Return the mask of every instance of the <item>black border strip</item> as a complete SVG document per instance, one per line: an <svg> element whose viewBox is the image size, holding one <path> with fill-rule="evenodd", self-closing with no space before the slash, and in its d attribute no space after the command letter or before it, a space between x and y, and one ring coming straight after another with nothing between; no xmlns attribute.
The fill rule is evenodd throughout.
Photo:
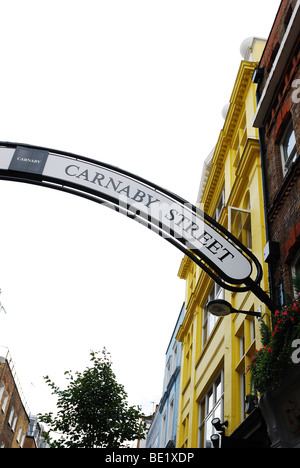
<svg viewBox="0 0 300 468"><path fill-rule="evenodd" d="M143 178L109 164L79 155L72 153L43 147L25 144L6 142L0 142L0 147L13 148L20 146L42 151L46 151L54 155L59 155L80 161L85 162L108 169L142 183L147 186L165 195L171 199L181 204L188 206L191 211L199 216L211 227L221 234L236 247L237 246L255 265L257 271L256 280L238 282L230 278L204 255L203 252L189 250L184 245L184 238L181 242L171 237L166 237L165 231L143 219L137 215L135 217L136 221L150 228L169 242L179 249L210 276L213 280L226 289L235 292L244 292L249 291L254 283L257 284L262 280L262 268L258 260L244 245L222 226L204 212L181 197ZM101 204L106 203L111 203L113 209L119 211L117 204L115 199L105 198L98 192L81 185L73 184L70 182L38 174L4 170L0 170L0 179L28 183L56 189L80 196ZM233 286L233 284L241 284L242 282L247 286ZM127 216L133 218L128 210ZM214 271L218 273L222 278L216 275Z"/></svg>

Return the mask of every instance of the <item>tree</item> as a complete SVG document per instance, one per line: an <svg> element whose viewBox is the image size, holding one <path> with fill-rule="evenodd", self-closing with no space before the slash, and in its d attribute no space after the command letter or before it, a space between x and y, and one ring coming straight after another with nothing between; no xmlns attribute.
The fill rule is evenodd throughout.
<svg viewBox="0 0 300 468"><path fill-rule="evenodd" d="M56 416L51 412L39 416L40 421L45 423L49 428L47 435L51 448L116 448L124 446L124 442L142 438L146 435L142 419L143 415L139 407L128 406L127 395L123 386L117 383L115 375L112 370L112 363L108 353L104 347L101 357L98 352L91 352L90 357L93 366L85 369L82 373L78 372L66 371L65 375L70 385L63 391L51 381L47 375L44 379L58 399ZM56 440L50 438L51 432L60 433L60 438Z"/></svg>

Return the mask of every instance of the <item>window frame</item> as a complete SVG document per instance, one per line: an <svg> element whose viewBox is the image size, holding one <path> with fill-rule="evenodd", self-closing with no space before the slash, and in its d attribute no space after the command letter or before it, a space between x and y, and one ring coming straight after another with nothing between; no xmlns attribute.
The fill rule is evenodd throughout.
<svg viewBox="0 0 300 468"><path fill-rule="evenodd" d="M9 396L10 396L7 390L5 390L4 395L3 402L1 408L1 410L4 414L6 411L8 406L9 400Z"/></svg>
<svg viewBox="0 0 300 468"><path fill-rule="evenodd" d="M200 402L199 406L198 427L198 448L212 448L212 444L210 437L217 432L210 422L217 416L222 422L224 418L224 371L222 369L217 376Z"/></svg>
<svg viewBox="0 0 300 468"><path fill-rule="evenodd" d="M282 163L283 175L285 176L291 166L296 159L297 158L297 154L296 139L295 132L292 120L291 118L288 123L281 139L280 146L281 157ZM289 154L287 152L288 147L288 143L290 142L292 135L294 139L294 144Z"/></svg>
<svg viewBox="0 0 300 468"><path fill-rule="evenodd" d="M2 398L4 394L5 390L5 385L3 381L1 381L0 384L0 403L1 405Z"/></svg>
<svg viewBox="0 0 300 468"><path fill-rule="evenodd" d="M238 238L246 248L250 251L252 251L253 243L252 232L251 211L250 207L249 209L240 208L232 206L228 206L228 231L234 234L236 238ZM238 219L240 222L239 230L237 230L237 223Z"/></svg>
<svg viewBox="0 0 300 468"><path fill-rule="evenodd" d="M296 254L291 265L291 269L292 277L293 281L297 276L297 270L299 270L300 268L300 248L296 253ZM296 296L300 291L297 291L295 286L293 285L294 296L296 297Z"/></svg>
<svg viewBox="0 0 300 468"><path fill-rule="evenodd" d="M208 310L206 306L210 301L218 299L224 299L225 295L224 289L215 282L207 298L205 306L203 310L202 331L202 348L204 347L208 340L219 317L217 317L211 314Z"/></svg>
<svg viewBox="0 0 300 468"><path fill-rule="evenodd" d="M225 187L223 187L222 191L217 203L216 209L213 216L213 219L217 222L219 221L223 210L225 206Z"/></svg>

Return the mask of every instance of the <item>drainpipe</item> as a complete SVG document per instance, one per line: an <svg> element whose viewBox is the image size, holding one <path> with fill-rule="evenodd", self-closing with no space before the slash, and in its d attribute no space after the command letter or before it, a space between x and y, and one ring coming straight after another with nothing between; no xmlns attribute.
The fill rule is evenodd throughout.
<svg viewBox="0 0 300 468"><path fill-rule="evenodd" d="M268 243L270 240L270 232L268 219L267 202L267 188L266 179L265 158L266 154L264 145L265 131L263 127L258 129L259 131L259 136L260 156L262 172L262 182L263 196L264 208L265 228L266 242ZM268 278L270 290L270 296L272 300L275 300L274 293L273 285L272 264L271 258L268 264Z"/></svg>
<svg viewBox="0 0 300 468"><path fill-rule="evenodd" d="M264 210L265 228L265 232L266 240L267 244L271 242L270 236L270 232L268 219L267 200L267 191L266 172L265 159L266 155L265 146L265 131L264 127L258 127L259 136L260 158L261 163L262 175L262 182L263 198ZM273 279L272 256L267 263L268 267L268 279L270 291L270 297L273 302L277 303L274 293ZM260 85L262 80L263 74L263 70L257 67L253 76L253 82L257 84L256 97L257 105L260 100Z"/></svg>

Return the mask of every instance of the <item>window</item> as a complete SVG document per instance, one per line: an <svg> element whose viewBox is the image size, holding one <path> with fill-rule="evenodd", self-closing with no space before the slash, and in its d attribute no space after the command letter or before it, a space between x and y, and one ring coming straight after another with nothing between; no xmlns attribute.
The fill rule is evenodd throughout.
<svg viewBox="0 0 300 468"><path fill-rule="evenodd" d="M177 355L178 347L178 343L176 340L173 347L173 365L172 372L174 373L175 369L176 371L177 363Z"/></svg>
<svg viewBox="0 0 300 468"><path fill-rule="evenodd" d="M170 401L169 407L168 418L168 424L167 437L166 442L167 442L172 439L173 424L174 414L174 395L173 395Z"/></svg>
<svg viewBox="0 0 300 468"><path fill-rule="evenodd" d="M24 432L20 443L20 447L23 448L25 440L26 435Z"/></svg>
<svg viewBox="0 0 300 468"><path fill-rule="evenodd" d="M223 372L221 372L201 402L199 406L199 417L198 440L198 448L212 448L211 436L216 432L211 422L213 418L218 418L223 422L224 417L223 401L224 397Z"/></svg>
<svg viewBox="0 0 300 468"><path fill-rule="evenodd" d="M184 441L181 447L182 448L188 448L188 440L189 422L189 413L184 420L183 422L181 432L182 430L183 439Z"/></svg>
<svg viewBox="0 0 300 468"><path fill-rule="evenodd" d="M22 430L22 426L20 426L19 429L16 440L18 442L20 442L21 438L23 428Z"/></svg>
<svg viewBox="0 0 300 468"><path fill-rule="evenodd" d="M167 388L171 375L171 370L172 358L171 355L168 359L166 369L165 385L165 389Z"/></svg>
<svg viewBox="0 0 300 468"><path fill-rule="evenodd" d="M240 359L242 359L245 353L245 337L243 332L239 338L240 344Z"/></svg>
<svg viewBox="0 0 300 468"><path fill-rule="evenodd" d="M295 257L295 259L292 264L292 275L293 281L294 291L295 297L300 291L300 250L299 250Z"/></svg>
<svg viewBox="0 0 300 468"><path fill-rule="evenodd" d="M12 423L15 411L14 407L12 407L10 413L9 420L8 418L8 423L11 427L12 425Z"/></svg>
<svg viewBox="0 0 300 468"><path fill-rule="evenodd" d="M166 411L165 411L162 418L162 422L161 437L161 445L163 448L165 444L166 428L166 417L167 419Z"/></svg>
<svg viewBox="0 0 300 468"><path fill-rule="evenodd" d="M1 409L3 413L5 413L7 405L9 399L9 395L8 392L5 392L5 397L4 395L3 403Z"/></svg>
<svg viewBox="0 0 300 468"><path fill-rule="evenodd" d="M2 381L0 384L0 402L1 404L2 397L4 393L5 387L4 383Z"/></svg>
<svg viewBox="0 0 300 468"><path fill-rule="evenodd" d="M204 346L208 339L211 333L218 318L208 312L207 308L205 308L203 312L204 312L203 317L203 346Z"/></svg>
<svg viewBox="0 0 300 468"><path fill-rule="evenodd" d="M223 188L222 192L217 205L216 210L214 214L213 219L218 222L220 218L222 211L225 205L225 189Z"/></svg>
<svg viewBox="0 0 300 468"><path fill-rule="evenodd" d="M253 317L250 321L250 341L252 344L255 339L255 322ZM260 313L261 311L261 306L259 309Z"/></svg>
<svg viewBox="0 0 300 468"><path fill-rule="evenodd" d="M240 386L241 404L241 419L242 421L245 420L246 416L246 376L245 371L240 374Z"/></svg>
<svg viewBox="0 0 300 468"><path fill-rule="evenodd" d="M236 338L236 368L235 366L236 373L238 394L237 395L237 399L240 403L240 417L241 423L246 417L246 396L249 392L250 388L250 377L249 372L247 375L247 368L250 363L255 350L255 320L253 316L247 316L235 334ZM249 309L254 312L254 305Z"/></svg>
<svg viewBox="0 0 300 468"><path fill-rule="evenodd" d="M18 419L18 415L16 414L15 413L12 425L12 430L14 433L17 423Z"/></svg>
<svg viewBox="0 0 300 468"><path fill-rule="evenodd" d="M232 206L228 207L228 230L246 247L251 250L252 248L251 218L250 203L248 205L249 209L245 209L233 207Z"/></svg>
<svg viewBox="0 0 300 468"><path fill-rule="evenodd" d="M24 432L20 443L20 447L23 448L25 440L26 435Z"/></svg>
<svg viewBox="0 0 300 468"><path fill-rule="evenodd" d="M190 331L187 336L184 343L184 353L185 359L183 367L183 381L184 385L186 385L191 376L192 364L193 344L193 326L192 326Z"/></svg>
<svg viewBox="0 0 300 468"><path fill-rule="evenodd" d="M218 319L219 318L215 316L208 312L207 308L205 307L203 311L203 329L202 342L202 346L204 346L208 339ZM224 289L216 283L215 283L207 299L206 304L213 300L218 299L224 299Z"/></svg>
<svg viewBox="0 0 300 468"><path fill-rule="evenodd" d="M245 419L246 415L245 410L246 406L245 402L246 392L246 386L245 365L245 357L244 359L245 351L245 339L244 326L242 326L238 336L240 352L239 355L240 361L239 361L241 364L238 370L239 371L240 387L240 391L241 413L241 418L242 422Z"/></svg>
<svg viewBox="0 0 300 468"><path fill-rule="evenodd" d="M235 136L233 140L233 145L232 143L233 150L232 155L233 153L233 165L234 167L238 167L240 161L243 155L245 145L248 137L247 124L246 113L244 113L242 117Z"/></svg>
<svg viewBox="0 0 300 468"><path fill-rule="evenodd" d="M282 158L283 170L284 175L285 175L289 168L296 159L297 158L296 141L295 135L292 122L290 122L284 135L281 144L281 154Z"/></svg>

